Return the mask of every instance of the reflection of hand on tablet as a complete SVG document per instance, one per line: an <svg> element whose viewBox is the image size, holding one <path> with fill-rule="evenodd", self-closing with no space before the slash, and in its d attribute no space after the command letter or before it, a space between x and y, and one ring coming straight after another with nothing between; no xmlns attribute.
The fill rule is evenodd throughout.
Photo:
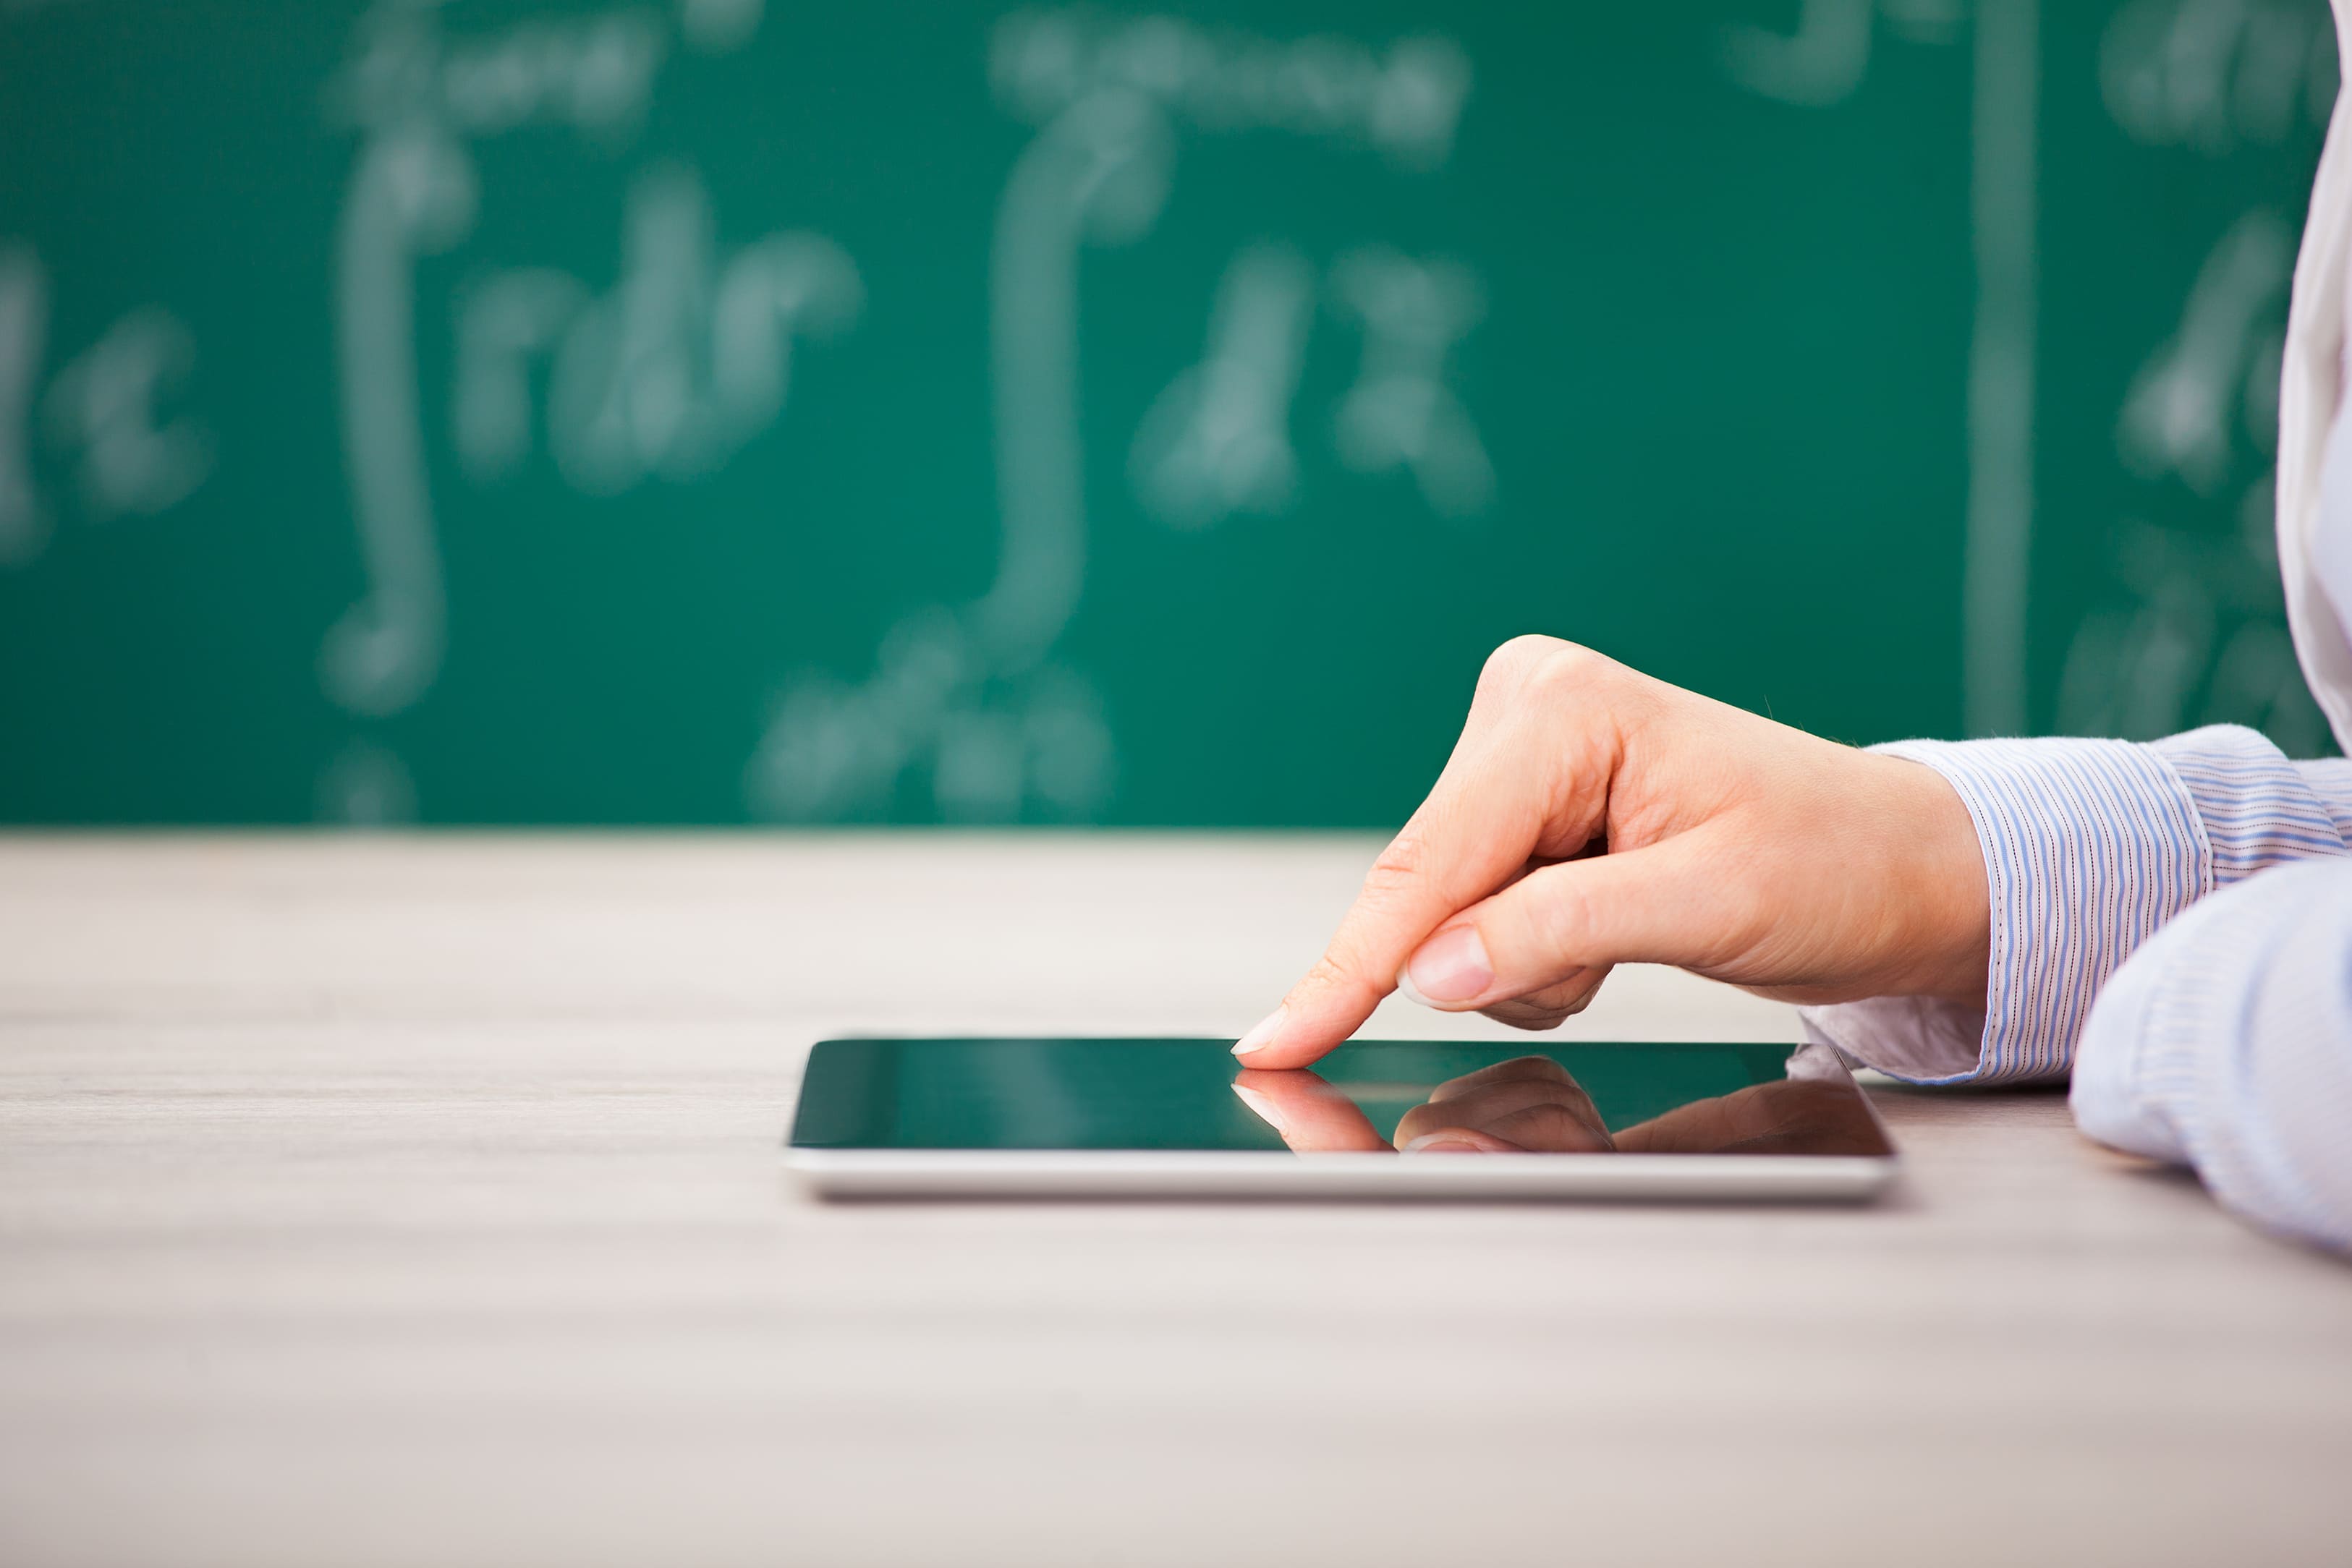
<svg viewBox="0 0 2352 1568"><path fill-rule="evenodd" d="M1795 1078L1756 1085L1727 1095L1683 1105L1618 1134L1616 1143L1621 1152L1843 1155L1874 1156L1884 1154L1887 1145L1864 1099L1851 1084Z"/></svg>
<svg viewBox="0 0 2352 1568"><path fill-rule="evenodd" d="M1548 1057L1531 1056L1493 1065L1441 1084L1398 1122L1393 1147L1410 1154L1539 1153L1882 1155L1885 1143L1864 1100L1850 1084L1800 1078L1764 1083L1680 1106L1612 1135L1590 1096L1565 1069ZM1385 1152L1391 1147L1356 1102L1312 1071L1244 1069L1234 1080L1234 1092L1296 1152Z"/></svg>
<svg viewBox="0 0 2352 1568"><path fill-rule="evenodd" d="M1397 1125L1396 1146L1409 1153L1570 1153L1611 1152L1614 1145L1601 1117L1589 1095L1561 1066L1547 1057L1530 1056L1493 1065L1439 1085L1425 1103L1407 1112Z"/></svg>
<svg viewBox="0 0 2352 1568"><path fill-rule="evenodd" d="M1233 1082L1234 1092L1255 1114L1273 1127L1294 1152L1386 1152L1390 1146L1359 1106L1325 1080L1309 1071L1243 1070Z"/></svg>
<svg viewBox="0 0 2352 1568"><path fill-rule="evenodd" d="M1563 1068L1549 1058L1528 1057L1491 1066L1439 1085L1426 1103L1407 1112L1398 1125L1395 1146L1411 1153L1609 1153L1612 1144L1593 1102ZM1234 1092L1296 1152L1376 1152L1391 1148L1356 1103L1311 1071L1243 1070L1234 1081Z"/></svg>

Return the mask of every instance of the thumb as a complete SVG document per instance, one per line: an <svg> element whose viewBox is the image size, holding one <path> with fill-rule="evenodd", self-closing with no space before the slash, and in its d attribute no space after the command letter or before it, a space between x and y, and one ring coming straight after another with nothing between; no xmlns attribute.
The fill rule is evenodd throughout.
<svg viewBox="0 0 2352 1568"><path fill-rule="evenodd" d="M1416 1000L1443 1010L1475 1010L1559 984L1580 972L1625 962L1699 963L1720 950L1732 927L1718 861L1697 835L1685 834L1658 844L1541 868L1460 913L1423 941L1407 961L1401 979Z"/></svg>

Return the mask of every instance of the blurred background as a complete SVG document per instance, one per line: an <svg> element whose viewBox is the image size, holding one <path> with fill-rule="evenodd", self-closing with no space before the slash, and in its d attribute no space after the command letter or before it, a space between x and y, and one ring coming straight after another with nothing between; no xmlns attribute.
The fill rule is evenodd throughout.
<svg viewBox="0 0 2352 1568"><path fill-rule="evenodd" d="M2287 643L2269 540L2278 364L2294 247L2337 76L2325 0L1688 0L1671 5L1285 0L1129 7L704 0L0 0L0 820L21 823L1027 823L1373 827L1401 821L1442 763L1485 653L1521 632L1567 636L1727 701L1847 740L2050 730L2144 737L2208 721L2251 723L2301 756L2326 744Z"/></svg>

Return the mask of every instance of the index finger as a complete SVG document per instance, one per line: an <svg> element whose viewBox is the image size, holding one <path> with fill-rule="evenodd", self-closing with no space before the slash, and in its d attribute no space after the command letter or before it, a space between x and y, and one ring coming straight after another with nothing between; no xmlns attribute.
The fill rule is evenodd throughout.
<svg viewBox="0 0 2352 1568"><path fill-rule="evenodd" d="M1269 1017L1242 1038L1234 1050L1254 1068L1289 1068L1312 1062L1351 1035L1396 986L1396 976L1409 956L1446 918L1493 893L1525 865L1544 833L1543 788L1528 771L1501 765L1507 759L1485 756L1465 759L1458 751L1429 799L1376 862L1323 956Z"/></svg>

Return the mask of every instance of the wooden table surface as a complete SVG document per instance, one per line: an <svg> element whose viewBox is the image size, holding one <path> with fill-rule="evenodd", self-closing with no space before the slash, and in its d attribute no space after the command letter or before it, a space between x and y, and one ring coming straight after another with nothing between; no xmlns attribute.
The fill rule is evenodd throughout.
<svg viewBox="0 0 2352 1568"><path fill-rule="evenodd" d="M2104 1154L2073 1134L2061 1096L1874 1091L1910 1166L1891 1199L1863 1209L1115 1204L824 1206L785 1179L776 1155L806 1043L832 1030L1238 1032L1313 956L1376 846L1356 838L896 836L0 839L0 1563L110 1565L1696 1563L2352 1562L2352 1268L2262 1239L2219 1214L2191 1180ZM1785 1009L1676 975L1624 971L1573 1031L1596 1038L1792 1038ZM1370 1033L1453 1038L1508 1032L1391 1003Z"/></svg>

